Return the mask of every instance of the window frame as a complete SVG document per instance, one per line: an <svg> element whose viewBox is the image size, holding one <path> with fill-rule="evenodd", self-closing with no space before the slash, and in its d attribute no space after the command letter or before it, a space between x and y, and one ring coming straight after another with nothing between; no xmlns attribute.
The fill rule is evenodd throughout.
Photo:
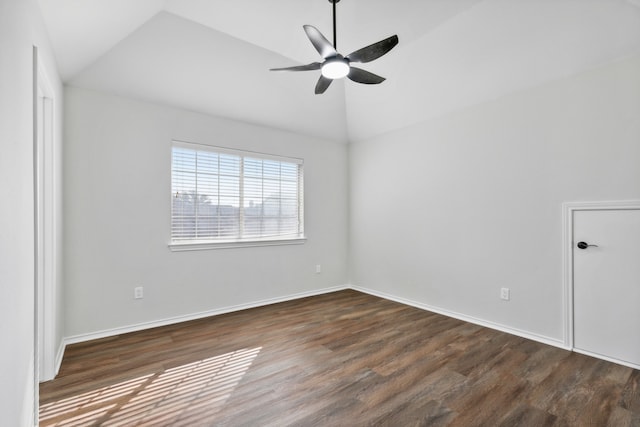
<svg viewBox="0 0 640 427"><path fill-rule="evenodd" d="M307 239L304 230L304 160L300 158L290 157L246 150L234 149L206 144L183 141L173 139L170 145L170 180L169 184L170 188L169 195L171 199L169 210L169 241L168 246L171 251L187 251L232 248L264 246L292 245L305 243ZM173 239L173 183L174 167L173 160L174 156L173 152L175 147L198 151L206 151L214 153L230 155L239 157L239 180L238 195L239 199L238 220L241 225L245 215L244 210L244 181L246 177L244 173L244 158L291 163L298 166L297 190L298 234L290 236L279 235L263 237L254 236L226 239L222 238L208 239Z"/></svg>

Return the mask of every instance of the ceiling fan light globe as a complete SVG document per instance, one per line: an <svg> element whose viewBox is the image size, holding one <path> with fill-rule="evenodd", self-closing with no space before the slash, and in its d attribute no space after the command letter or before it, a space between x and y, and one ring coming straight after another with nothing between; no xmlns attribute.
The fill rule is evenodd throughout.
<svg viewBox="0 0 640 427"><path fill-rule="evenodd" d="M328 60L322 65L321 72L324 77L330 79L338 79L346 77L349 74L350 68L348 61L344 59L337 58L332 60Z"/></svg>

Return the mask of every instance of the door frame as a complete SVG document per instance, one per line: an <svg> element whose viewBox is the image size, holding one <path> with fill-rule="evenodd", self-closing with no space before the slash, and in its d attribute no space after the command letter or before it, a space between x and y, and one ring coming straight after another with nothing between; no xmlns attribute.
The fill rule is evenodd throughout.
<svg viewBox="0 0 640 427"><path fill-rule="evenodd" d="M55 346L56 330L57 258L56 250L57 246L56 183L55 133L54 122L55 94L46 70L39 56L38 47L34 46L33 50L34 94L33 92L34 172L34 274L35 279L34 300L34 317L35 377L37 390L39 382L53 379L56 374L56 350Z"/></svg>
<svg viewBox="0 0 640 427"><path fill-rule="evenodd" d="M564 319L563 336L564 346L572 351L581 352L575 349L574 344L574 273L573 252L574 248L573 223L574 212L579 211L622 210L640 210L640 200L623 200L621 201L603 201L581 202L566 202L562 204L563 218L562 230L563 234L563 295ZM600 358L620 364L629 365L620 361L599 356ZM635 365L630 367L638 368Z"/></svg>

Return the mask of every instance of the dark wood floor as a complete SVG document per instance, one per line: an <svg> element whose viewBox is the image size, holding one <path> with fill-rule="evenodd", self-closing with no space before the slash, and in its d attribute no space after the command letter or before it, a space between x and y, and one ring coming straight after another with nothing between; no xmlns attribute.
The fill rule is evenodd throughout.
<svg viewBox="0 0 640 427"><path fill-rule="evenodd" d="M353 291L343 291L70 346L66 350L59 377L40 386L40 426L365 426L640 426L640 371L563 350Z"/></svg>

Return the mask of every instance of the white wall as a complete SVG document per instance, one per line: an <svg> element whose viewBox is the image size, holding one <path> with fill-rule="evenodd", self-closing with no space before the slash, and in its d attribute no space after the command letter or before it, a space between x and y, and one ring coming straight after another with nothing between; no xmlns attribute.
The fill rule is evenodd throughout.
<svg viewBox="0 0 640 427"><path fill-rule="evenodd" d="M55 91L62 97L61 86L37 5L33 0L0 0L0 193L2 197L2 208L0 212L0 340L3 349L0 353L0 420L4 426L34 426L34 286L33 143L33 45L38 46ZM56 128L61 129L61 109L56 110ZM56 151L60 152L59 132Z"/></svg>
<svg viewBox="0 0 640 427"><path fill-rule="evenodd" d="M347 284L347 149L344 144L143 102L72 87L65 87L65 186L66 334L73 339L81 339L83 334L90 334L214 310ZM171 252L168 247L170 227L170 144L172 139L181 140L302 158L305 162L305 225L308 241L302 245L211 250L188 252ZM144 300L133 300L133 287L144 286ZM322 264L322 274L315 274L315 264Z"/></svg>
<svg viewBox="0 0 640 427"><path fill-rule="evenodd" d="M557 341L563 338L561 203L569 201L640 199L640 57L636 56L468 109L353 144L350 150L351 209L350 214L352 283L369 289ZM511 287L511 302L499 300L500 287Z"/></svg>

